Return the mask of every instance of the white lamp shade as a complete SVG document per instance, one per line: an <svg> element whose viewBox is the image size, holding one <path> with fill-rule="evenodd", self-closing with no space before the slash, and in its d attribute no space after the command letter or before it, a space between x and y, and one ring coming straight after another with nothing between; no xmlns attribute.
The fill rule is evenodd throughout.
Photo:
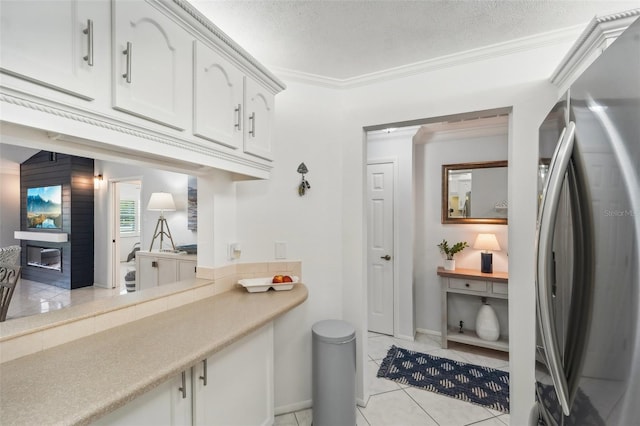
<svg viewBox="0 0 640 426"><path fill-rule="evenodd" d="M152 193L146 210L153 211L175 211L176 209L174 201L171 193L159 192L155 193Z"/></svg>
<svg viewBox="0 0 640 426"><path fill-rule="evenodd" d="M475 249L490 251L499 251L501 250L496 237L495 234L482 234L482 233L477 236L475 243L473 247Z"/></svg>

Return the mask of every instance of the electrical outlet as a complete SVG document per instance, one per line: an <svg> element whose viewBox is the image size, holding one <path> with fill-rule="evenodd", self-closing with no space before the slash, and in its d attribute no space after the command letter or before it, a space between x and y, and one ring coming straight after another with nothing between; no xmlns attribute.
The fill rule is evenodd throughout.
<svg viewBox="0 0 640 426"><path fill-rule="evenodd" d="M236 260L240 258L241 254L241 247L239 243L231 243L229 244L228 245L228 256L229 260Z"/></svg>

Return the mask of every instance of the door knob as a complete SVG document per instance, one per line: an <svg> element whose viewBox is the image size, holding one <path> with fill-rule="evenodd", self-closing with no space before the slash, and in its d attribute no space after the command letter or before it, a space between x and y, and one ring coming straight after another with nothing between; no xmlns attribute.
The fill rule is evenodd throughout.
<svg viewBox="0 0 640 426"><path fill-rule="evenodd" d="M391 260L391 256L387 254L388 255L382 256L380 258L388 261Z"/></svg>

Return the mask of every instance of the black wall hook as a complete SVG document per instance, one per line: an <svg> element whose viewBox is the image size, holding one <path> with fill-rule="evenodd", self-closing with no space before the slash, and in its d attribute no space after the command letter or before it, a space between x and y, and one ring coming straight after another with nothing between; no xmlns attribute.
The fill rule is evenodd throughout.
<svg viewBox="0 0 640 426"><path fill-rule="evenodd" d="M305 195L306 191L311 188L311 187L310 183L306 180L305 179L305 174L308 173L308 169L304 163L303 161L298 167L297 172L301 174L302 174L302 180L298 187L298 192L299 196L301 196Z"/></svg>

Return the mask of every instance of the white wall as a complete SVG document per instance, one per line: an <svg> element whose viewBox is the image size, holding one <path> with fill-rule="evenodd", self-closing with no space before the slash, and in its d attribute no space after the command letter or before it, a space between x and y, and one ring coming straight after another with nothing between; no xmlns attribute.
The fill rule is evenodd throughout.
<svg viewBox="0 0 640 426"><path fill-rule="evenodd" d="M177 211L164 213L166 218L175 244L179 245L196 243L197 233L187 229L187 175L155 169L116 163L108 161L96 160L94 167L96 174L102 174L104 179L101 187L95 191L95 199L94 268L94 281L96 285L108 287L108 261L109 251L111 247L108 224L109 220L109 201L111 186L107 183L111 180L141 179L141 230L140 241L142 250L148 250L153 238L153 234L160 212L145 210L152 192L170 192L173 196ZM154 250L159 248L159 239L154 243ZM121 249L128 252L130 247L126 246Z"/></svg>
<svg viewBox="0 0 640 426"><path fill-rule="evenodd" d="M508 271L507 251L508 247L508 228L504 225L441 224L441 194L442 164L507 160L507 124L502 128L494 129L493 134L483 136L462 134L458 137L450 136L443 138L436 134L427 140L417 138L418 143L415 147L415 171L416 179L415 214L416 220L415 261L414 275L416 290L416 320L417 328L426 331L438 333L440 329L441 312L440 291L440 279L437 275L437 267L442 266L444 259L437 246L444 238L451 244L464 240L472 247L479 232L494 232L503 251L493 253L494 271ZM455 255L456 268L480 269L480 251L470 247ZM477 304L466 308L464 303L457 307L455 296L452 300L452 312L469 313L461 318L469 328L473 328L475 321L475 313L480 306L479 299ZM507 320L506 306L502 309L496 309L500 317L501 324L506 328Z"/></svg>
<svg viewBox="0 0 640 426"><path fill-rule="evenodd" d="M229 173L222 171L214 171L208 175L198 177L198 266L214 267L230 263L227 252L227 244L239 241L237 235L236 190L236 184ZM255 222L260 222L260 213L253 217ZM246 260L243 255L241 261Z"/></svg>
<svg viewBox="0 0 640 426"><path fill-rule="evenodd" d="M318 319L340 317L354 324L357 330L358 397L365 402L367 394L363 369L366 364L366 291L364 182L366 157L363 128L367 126L503 107L513 106L509 147L509 181L518 183L517 191L510 187L509 199L515 204L509 211L510 297L510 323L512 371L512 421L516 424L525 424L533 400L535 319L533 281L533 245L535 226L535 183L537 147L537 127L557 96L557 91L546 80L568 46L546 47L376 84L339 91L288 81L288 89L277 97L276 128L276 168L270 181L238 183L238 234L245 243L244 252L248 259L269 259L273 257L273 243L275 239L287 241L290 256L303 261L303 276L310 289L309 300L276 323L276 407L290 408L310 399L310 326ZM299 178L295 171L300 161L305 161L310 171L308 177L313 187L306 196L298 199L295 190ZM452 231L450 239L461 236Z"/></svg>
<svg viewBox="0 0 640 426"><path fill-rule="evenodd" d="M286 242L287 259L302 261L302 280L309 288L309 297L307 301L275 322L275 405L279 413L309 406L311 399L311 326L320 319L343 318L343 288L354 285L342 273L344 241L352 237L344 235L341 225L344 187L360 183L346 181L342 176L343 164L340 140L341 104L338 91L290 82L286 91L277 96L275 137L275 166L270 181L249 181L237 183L237 235L243 246L241 261L262 261L275 259L274 241ZM305 176L311 186L304 196L299 196L297 190L302 177L296 170L303 161L310 172ZM352 166L359 170L362 166L361 162Z"/></svg>
<svg viewBox="0 0 640 426"><path fill-rule="evenodd" d="M20 230L20 185L19 164L12 168L6 167L0 167L0 247L4 247L19 244L19 240L14 239L14 231Z"/></svg>

